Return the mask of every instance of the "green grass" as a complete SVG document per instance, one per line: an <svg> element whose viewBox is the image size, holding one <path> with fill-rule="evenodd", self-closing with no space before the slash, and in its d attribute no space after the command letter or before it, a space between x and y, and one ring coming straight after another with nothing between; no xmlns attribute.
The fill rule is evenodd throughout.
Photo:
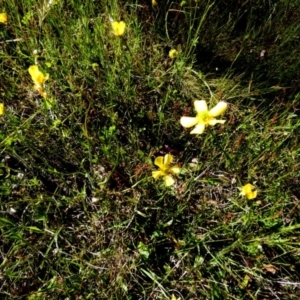
<svg viewBox="0 0 300 300"><path fill-rule="evenodd" d="M255 13L264 1L256 1L245 28L242 34L237 29L241 11L231 3L224 7L213 2L168 2L152 7L150 2L98 1L57 1L48 7L46 2L8 0L0 8L0 12L8 12L9 24L0 24L0 96L6 112L0 118L0 196L0 297L6 299L171 299L173 295L180 299L300 299L300 268L299 161L299 77L296 32L299 27L296 11L288 24L285 18L297 9L297 1L292 6L286 1L270 2L267 11L276 6L274 17L277 22L271 23L268 13L257 21ZM210 108L223 99L230 105L224 116L225 124L207 128L201 136L190 135L179 123L181 115L194 116L193 100L206 99ZM153 164L155 157L171 153L182 170L173 187L165 187L162 180L154 181L150 173L158 168ZM35 91L27 69L37 61L42 72L50 76L46 83L47 101ZM280 35L280 48L268 43L274 54L265 60L259 59L260 43L267 29ZM249 182L258 186L258 197L251 201L239 195L241 186ZM118 21L123 20L127 26L123 37L114 36L108 16ZM180 53L174 61L167 56L172 47ZM258 56L254 58L245 50L255 45ZM227 18L230 8L234 9L232 18ZM242 42L234 49L233 42ZM242 7L248 8L247 0Z"/></svg>

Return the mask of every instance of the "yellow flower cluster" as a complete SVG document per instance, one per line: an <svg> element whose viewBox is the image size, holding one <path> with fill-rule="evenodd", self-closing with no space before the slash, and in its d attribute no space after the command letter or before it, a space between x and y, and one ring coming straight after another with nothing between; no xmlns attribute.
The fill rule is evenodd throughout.
<svg viewBox="0 0 300 300"><path fill-rule="evenodd" d="M210 110L208 110L207 105L205 100L194 100L194 106L197 113L196 117L181 117L180 122L183 127L188 128L194 126L196 127L191 131L191 134L201 134L205 131L205 126L210 125L212 126L218 123L223 124L225 123L225 120L218 120L214 118L222 114L226 111L227 107L227 103L223 101L219 102L217 105ZM173 156L170 154L168 154L164 157L160 156L156 158L154 164L159 167L159 171L153 171L152 175L156 180L160 177L164 177L165 185L170 186L174 184L174 180L171 175L179 175L180 169L178 166L170 167L171 162L173 161ZM174 49L170 51L169 56L175 55L175 51L177 57L177 51Z"/></svg>
<svg viewBox="0 0 300 300"><path fill-rule="evenodd" d="M228 107L227 102L221 101L209 111L205 100L196 100L194 103L194 107L197 114L196 117L190 117L184 116L180 118L180 123L184 128L196 127L189 133L194 134L202 134L208 125L213 126L217 124L224 124L226 120L217 120L216 118L224 113ZM152 172L152 176L156 180L163 176L165 185L168 187L173 185L175 181L173 177L180 173L180 168L176 165L171 165L174 159L171 154L167 154L164 156L157 156L154 163L159 169ZM34 65L29 67L28 71L34 83L34 90L38 91L41 96L46 99L47 95L44 89L44 85L50 76L48 74L44 75L39 69L37 65ZM124 34L126 25L123 21L118 22L109 17L112 25L113 33L117 36L121 36ZM257 195L257 191L254 186L250 184L247 184L242 187L241 195L245 196L249 199L254 199ZM169 52L169 57L174 60L178 55L178 51L172 48ZM7 17L6 13L0 13L0 22L5 23L7 22ZM0 115L4 114L4 104L0 103ZM152 5L157 5L156 1L152 1Z"/></svg>
<svg viewBox="0 0 300 300"><path fill-rule="evenodd" d="M221 101L215 106L209 110L207 104L205 100L194 100L194 106L196 113L196 117L187 117L185 116L181 117L180 122L183 127L188 128L195 126L193 130L189 133L194 134L203 134L206 126L213 126L217 124L224 124L226 120L219 120L215 118L223 114L227 109L228 105L225 101ZM159 177L163 177L166 186L170 186L174 184L175 180L173 179L172 175L178 175L180 172L180 168L177 166L170 166L173 160L173 156L170 154L163 156L165 157L160 156L156 158L154 164L159 167L159 171L153 171L152 175L156 181ZM240 195L244 196L248 199L255 199L257 196L257 190L254 185L248 183L242 187ZM169 56L171 57L171 49Z"/></svg>

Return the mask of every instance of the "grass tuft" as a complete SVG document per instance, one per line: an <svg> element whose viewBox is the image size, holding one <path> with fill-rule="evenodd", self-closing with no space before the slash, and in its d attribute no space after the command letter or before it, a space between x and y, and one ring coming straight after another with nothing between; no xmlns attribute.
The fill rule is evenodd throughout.
<svg viewBox="0 0 300 300"><path fill-rule="evenodd" d="M0 23L0 96L5 109L0 117L0 234L0 299L188 299L299 299L299 294L299 169L299 99L297 31L299 27L298 2L283 1L238 3L229 0L225 3L193 1L156 2L92 1L23 1L7 0L0 8L8 17L8 23ZM206 127L202 135L193 135L178 122L182 116L195 117L194 100L206 100L210 109L220 101L228 102L228 109L222 117L227 122ZM181 170L172 187L166 187L163 180L153 180L152 171L159 169L154 164L155 159L170 153ZM36 90L27 68L37 64L43 75L50 75L41 90ZM240 195L242 186L252 183L257 190L257 197L251 200ZM124 32L114 34L112 21L126 23ZM170 50L177 50L176 55L169 57Z"/></svg>

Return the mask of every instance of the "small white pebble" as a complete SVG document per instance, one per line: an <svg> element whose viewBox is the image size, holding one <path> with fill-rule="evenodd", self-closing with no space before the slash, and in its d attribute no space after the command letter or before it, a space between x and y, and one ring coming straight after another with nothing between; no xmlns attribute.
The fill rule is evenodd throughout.
<svg viewBox="0 0 300 300"><path fill-rule="evenodd" d="M14 208L10 207L9 209L9 213L12 214L16 213L16 210Z"/></svg>
<svg viewBox="0 0 300 300"><path fill-rule="evenodd" d="M22 179L24 177L24 173L18 173L17 176L18 179Z"/></svg>
<svg viewBox="0 0 300 300"><path fill-rule="evenodd" d="M264 56L266 52L266 50L262 50L260 53L260 57L264 57Z"/></svg>
<svg viewBox="0 0 300 300"><path fill-rule="evenodd" d="M93 197L91 199L92 204L93 203L95 203L99 201L99 198Z"/></svg>

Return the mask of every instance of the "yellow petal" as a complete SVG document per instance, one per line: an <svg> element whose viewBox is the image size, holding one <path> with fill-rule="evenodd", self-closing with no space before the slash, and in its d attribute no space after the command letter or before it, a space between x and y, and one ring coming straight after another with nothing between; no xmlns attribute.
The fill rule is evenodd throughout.
<svg viewBox="0 0 300 300"><path fill-rule="evenodd" d="M44 83L49 77L48 73L45 77L44 75L39 69L37 65L34 65L29 67L28 71L31 76L32 79L37 86L42 86Z"/></svg>
<svg viewBox="0 0 300 300"><path fill-rule="evenodd" d="M186 128L189 128L196 125L197 123L197 119L194 117L181 117L180 122L181 125Z"/></svg>
<svg viewBox="0 0 300 300"><path fill-rule="evenodd" d="M176 58L178 55L178 51L174 49L171 49L169 52L169 57L172 59Z"/></svg>
<svg viewBox="0 0 300 300"><path fill-rule="evenodd" d="M157 1L156 0L152 0L152 4L153 6L157 6Z"/></svg>
<svg viewBox="0 0 300 300"><path fill-rule="evenodd" d="M47 98L47 94L48 93L44 92L41 88L39 92L41 96L45 99Z"/></svg>
<svg viewBox="0 0 300 300"><path fill-rule="evenodd" d="M203 133L205 129L205 125L203 124L199 124L189 133L192 134L201 134Z"/></svg>
<svg viewBox="0 0 300 300"><path fill-rule="evenodd" d="M156 160L155 158L154 164L160 168L160 169L164 169L164 157L162 156L158 156L157 158L156 156Z"/></svg>
<svg viewBox="0 0 300 300"><path fill-rule="evenodd" d="M0 13L0 23L7 23L8 19L8 18L6 13Z"/></svg>
<svg viewBox="0 0 300 300"><path fill-rule="evenodd" d="M207 105L205 100L195 100L194 102L194 106L197 113L201 112L206 111L208 110Z"/></svg>
<svg viewBox="0 0 300 300"><path fill-rule="evenodd" d="M165 175L167 176L164 176L164 181L166 186L170 186L174 184L175 180L169 175Z"/></svg>
<svg viewBox="0 0 300 300"><path fill-rule="evenodd" d="M245 196L249 199L255 199L257 196L257 190L255 186L249 183L247 184L242 187L242 190L240 194L241 195Z"/></svg>
<svg viewBox="0 0 300 300"><path fill-rule="evenodd" d="M39 71L38 66L36 65L32 65L34 66L30 66L28 69L29 74L31 75L32 79L37 77L36 76L36 75Z"/></svg>
<svg viewBox="0 0 300 300"><path fill-rule="evenodd" d="M164 166L166 169L173 160L173 156L170 154L166 154L164 157Z"/></svg>
<svg viewBox="0 0 300 300"><path fill-rule="evenodd" d="M218 123L223 124L227 121L223 120L221 120L213 119L209 121L208 124L212 126L216 125Z"/></svg>
<svg viewBox="0 0 300 300"><path fill-rule="evenodd" d="M177 166L173 166L170 170L175 174L179 174L180 172L180 168Z"/></svg>
<svg viewBox="0 0 300 300"><path fill-rule="evenodd" d="M125 22L121 21L120 22L114 21L113 23L112 21L112 26L114 33L116 36L120 36L124 34L125 29L126 25Z"/></svg>
<svg viewBox="0 0 300 300"><path fill-rule="evenodd" d="M228 106L226 102L222 101L221 100L218 104L209 111L210 116L214 117L218 116L222 114L226 111L227 107Z"/></svg>
<svg viewBox="0 0 300 300"><path fill-rule="evenodd" d="M4 110L4 104L2 103L0 103L0 116L4 114L4 113L5 108Z"/></svg>
<svg viewBox="0 0 300 300"><path fill-rule="evenodd" d="M164 173L160 171L152 171L152 175L155 180L156 180L160 177L164 175Z"/></svg>
<svg viewBox="0 0 300 300"><path fill-rule="evenodd" d="M33 88L34 90L40 92L40 91L42 88L42 86L40 84L36 83L35 84Z"/></svg>

